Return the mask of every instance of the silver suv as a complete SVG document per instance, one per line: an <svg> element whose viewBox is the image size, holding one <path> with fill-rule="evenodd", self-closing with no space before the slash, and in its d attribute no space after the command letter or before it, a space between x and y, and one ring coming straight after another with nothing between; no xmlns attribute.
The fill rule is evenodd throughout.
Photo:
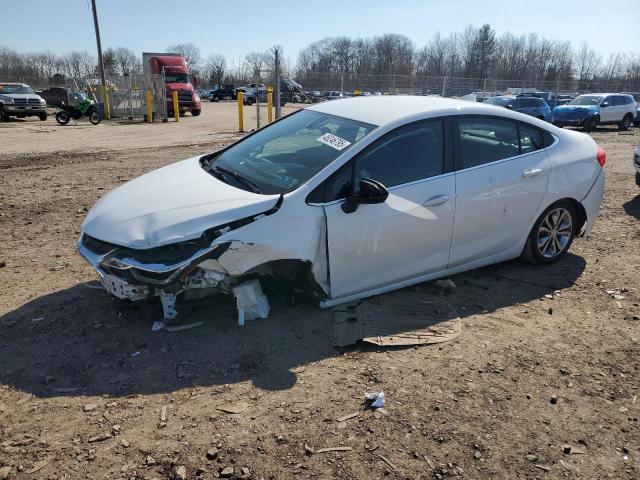
<svg viewBox="0 0 640 480"><path fill-rule="evenodd" d="M4 121L8 121L11 116L22 118L29 116L37 116L43 121L47 119L46 105L46 101L36 93L29 85L20 83L0 83L0 120Z"/></svg>

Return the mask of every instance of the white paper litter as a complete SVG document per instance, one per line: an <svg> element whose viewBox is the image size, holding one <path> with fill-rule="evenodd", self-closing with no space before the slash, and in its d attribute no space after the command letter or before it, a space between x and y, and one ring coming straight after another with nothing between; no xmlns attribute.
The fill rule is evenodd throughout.
<svg viewBox="0 0 640 480"><path fill-rule="evenodd" d="M258 279L254 279L243 283L233 288L233 292L236 299L238 314L238 324L242 326L246 320L250 320L258 318L267 319L270 309L267 297L263 293Z"/></svg>
<svg viewBox="0 0 640 480"><path fill-rule="evenodd" d="M369 403L369 407L376 409L384 406L385 402L385 396L383 391L379 391L381 392L365 393L365 400Z"/></svg>

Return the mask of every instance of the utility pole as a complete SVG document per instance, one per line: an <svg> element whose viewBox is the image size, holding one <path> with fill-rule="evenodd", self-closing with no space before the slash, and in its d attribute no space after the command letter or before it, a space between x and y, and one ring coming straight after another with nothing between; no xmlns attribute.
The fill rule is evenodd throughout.
<svg viewBox="0 0 640 480"><path fill-rule="evenodd" d="M92 9L94 24L97 46L99 66L100 73L103 90L104 112L106 118L109 119L109 109L107 91L107 84L104 67L104 63L102 51L97 13L96 0L92 0Z"/></svg>
<svg viewBox="0 0 640 480"><path fill-rule="evenodd" d="M281 114L280 87L281 80L280 79L279 49L276 47L274 50L274 57L275 61L274 70L274 88L275 100L275 116L276 120L280 118Z"/></svg>

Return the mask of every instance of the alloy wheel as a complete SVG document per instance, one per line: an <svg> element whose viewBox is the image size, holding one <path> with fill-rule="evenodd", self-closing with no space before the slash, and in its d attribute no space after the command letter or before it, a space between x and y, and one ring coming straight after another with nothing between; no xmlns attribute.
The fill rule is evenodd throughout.
<svg viewBox="0 0 640 480"><path fill-rule="evenodd" d="M541 223L537 235L537 246L540 253L543 257L550 259L562 253L570 241L573 231L573 226L571 213L564 208L556 208L549 212Z"/></svg>

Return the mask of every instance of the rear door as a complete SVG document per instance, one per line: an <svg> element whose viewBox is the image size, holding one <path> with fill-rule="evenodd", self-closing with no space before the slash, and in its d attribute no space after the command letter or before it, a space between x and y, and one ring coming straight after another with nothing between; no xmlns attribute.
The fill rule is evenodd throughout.
<svg viewBox="0 0 640 480"><path fill-rule="evenodd" d="M530 125L499 117L481 116L460 116L455 123L456 187L456 210L449 266L453 267L498 255L516 245L529 228L546 192L550 171L550 162L543 146L542 131Z"/></svg>
<svg viewBox="0 0 640 480"><path fill-rule="evenodd" d="M446 148L444 120L430 120L403 126L387 134L367 148L325 183L324 194L327 229L331 292L334 299L382 287L446 268L449 258L455 199L455 178L452 171L450 148ZM358 188L359 181L362 177L377 180L387 187L390 195L383 204L359 205L355 212L345 213L341 207L344 198Z"/></svg>
<svg viewBox="0 0 640 480"><path fill-rule="evenodd" d="M601 122L611 122L616 120L618 115L617 110L621 107L617 104L616 97L617 96L612 95L605 97L601 104L607 102L608 105L600 108L600 118Z"/></svg>

